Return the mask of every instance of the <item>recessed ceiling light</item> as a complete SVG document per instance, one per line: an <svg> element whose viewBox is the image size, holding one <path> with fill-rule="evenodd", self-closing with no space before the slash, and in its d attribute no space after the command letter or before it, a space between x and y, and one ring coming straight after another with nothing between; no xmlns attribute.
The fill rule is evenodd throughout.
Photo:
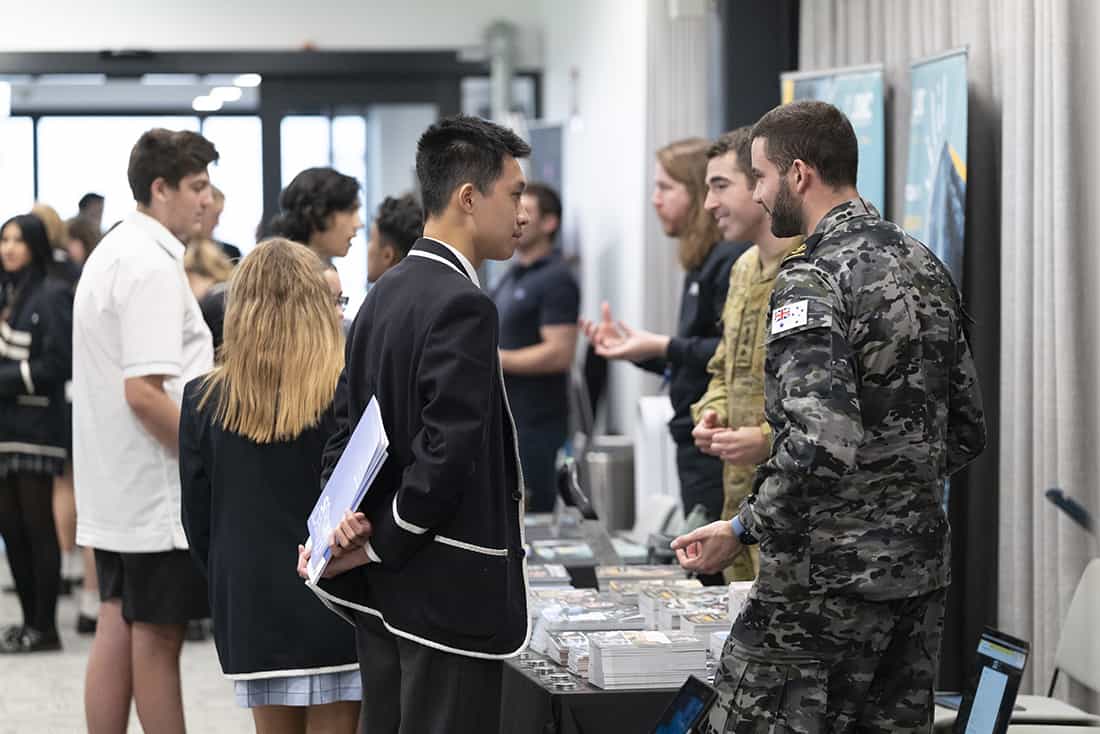
<svg viewBox="0 0 1100 734"><path fill-rule="evenodd" d="M241 87L257 87L262 83L262 78L259 74L251 73L247 73L236 76L234 80L234 85Z"/></svg>
<svg viewBox="0 0 1100 734"><path fill-rule="evenodd" d="M220 110L222 106L222 100L210 95L195 97L192 103L193 110L200 112L214 112Z"/></svg>
<svg viewBox="0 0 1100 734"><path fill-rule="evenodd" d="M235 86L219 86L211 90L210 96L223 102L236 102L240 100L242 96L242 88Z"/></svg>

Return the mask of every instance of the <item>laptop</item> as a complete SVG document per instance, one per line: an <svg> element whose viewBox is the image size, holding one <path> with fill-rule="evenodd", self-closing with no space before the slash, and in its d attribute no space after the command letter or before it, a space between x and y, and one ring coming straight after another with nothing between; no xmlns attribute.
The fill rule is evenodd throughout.
<svg viewBox="0 0 1100 734"><path fill-rule="evenodd" d="M938 705L959 710L953 730L957 734L1005 734L1015 707L1016 696L1029 653L1029 646L1027 642L987 627L979 639L973 671L961 694L936 694L935 701Z"/></svg>
<svg viewBox="0 0 1100 734"><path fill-rule="evenodd" d="M651 734L691 734L717 699L717 693L713 688L694 676L689 676L665 710Z"/></svg>

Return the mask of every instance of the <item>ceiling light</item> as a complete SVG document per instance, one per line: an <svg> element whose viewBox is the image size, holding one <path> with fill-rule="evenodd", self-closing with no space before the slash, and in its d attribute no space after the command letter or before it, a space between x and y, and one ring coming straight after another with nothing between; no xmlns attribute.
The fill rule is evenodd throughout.
<svg viewBox="0 0 1100 734"><path fill-rule="evenodd" d="M195 97L192 103L193 110L200 112L215 112L221 109L223 101L213 96L208 95Z"/></svg>
<svg viewBox="0 0 1100 734"><path fill-rule="evenodd" d="M240 100L242 96L242 91L240 87L234 86L220 86L212 89L210 96L223 102L236 102Z"/></svg>
<svg viewBox="0 0 1100 734"><path fill-rule="evenodd" d="M239 87L257 87L262 83L262 78L259 74L251 73L242 74L235 77L233 83Z"/></svg>

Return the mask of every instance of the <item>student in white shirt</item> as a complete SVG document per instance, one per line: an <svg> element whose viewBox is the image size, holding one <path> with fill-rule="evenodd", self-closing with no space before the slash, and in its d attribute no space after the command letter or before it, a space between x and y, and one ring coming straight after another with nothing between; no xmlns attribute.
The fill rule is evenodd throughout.
<svg viewBox="0 0 1100 734"><path fill-rule="evenodd" d="M219 158L213 144L194 132L153 129L142 135L131 152L127 176L138 208L104 237L87 261L77 289L74 308L73 408L75 485L78 510L78 543L95 549L101 601L97 630L88 663L84 701L90 734L125 732L133 699L144 731L172 734L184 732L178 656L188 621L208 616L205 586L189 555L181 518L180 483L177 463L179 410L184 384L213 367L212 340L183 271L184 238L194 231L211 199L207 166Z"/></svg>

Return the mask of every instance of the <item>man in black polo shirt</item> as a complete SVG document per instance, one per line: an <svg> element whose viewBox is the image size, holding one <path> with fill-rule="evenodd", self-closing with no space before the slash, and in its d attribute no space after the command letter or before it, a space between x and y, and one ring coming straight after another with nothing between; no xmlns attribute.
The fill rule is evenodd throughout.
<svg viewBox="0 0 1100 734"><path fill-rule="evenodd" d="M528 185L521 198L530 219L516 248L516 261L493 292L500 319L500 349L507 393L516 425L524 477L528 489L527 510L531 512L550 512L553 508L555 497L555 461L557 452L566 441L568 426L568 378L575 352L579 306L579 287L567 264L554 252L554 241L561 224L561 203L557 193L546 185L535 183Z"/></svg>

